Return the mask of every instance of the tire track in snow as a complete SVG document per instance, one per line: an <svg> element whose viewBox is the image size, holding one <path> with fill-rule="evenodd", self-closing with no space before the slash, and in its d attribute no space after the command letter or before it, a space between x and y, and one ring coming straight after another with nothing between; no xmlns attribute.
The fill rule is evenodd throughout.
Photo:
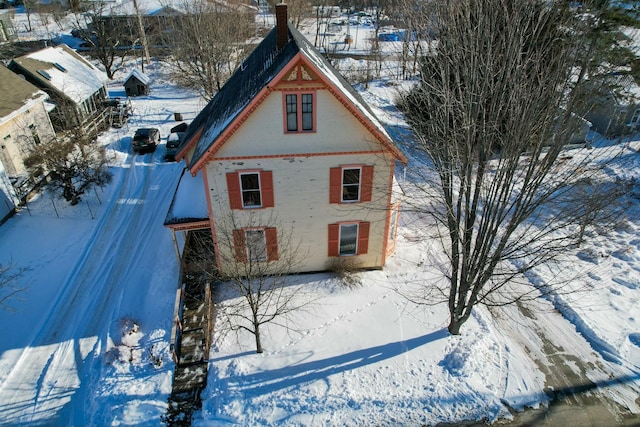
<svg viewBox="0 0 640 427"><path fill-rule="evenodd" d="M155 206L147 207L144 202L150 187L150 177L156 165L139 167L133 155L120 175L117 194L110 201L86 246L81 257L68 276L64 289L39 327L39 331L28 348L26 348L0 388L0 400L4 415L0 415L0 423L9 422L55 421L59 423L83 423L85 409L90 405L92 385L103 369L94 369L96 363L102 363L100 355L108 337L115 315L121 303L124 289L127 285L126 274L131 268L130 263L120 263L123 253L129 254L143 244L136 236L145 236L139 230L147 231L152 222L143 219L143 212L151 210L151 215L157 211ZM83 352L81 340L92 339L91 350ZM163 181L176 183L177 177L168 176Z"/></svg>

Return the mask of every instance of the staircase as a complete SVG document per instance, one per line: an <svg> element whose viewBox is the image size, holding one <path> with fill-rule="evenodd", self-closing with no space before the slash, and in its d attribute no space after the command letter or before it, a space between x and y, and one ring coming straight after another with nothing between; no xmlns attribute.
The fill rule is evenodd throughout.
<svg viewBox="0 0 640 427"><path fill-rule="evenodd" d="M207 385L208 359L216 314L211 295L211 284L215 279L215 264L211 232L207 230L195 230L188 233L183 254L181 279L182 287L178 291L172 336L172 350L176 365L167 415L163 419L169 426L190 426L193 412L201 408L201 393Z"/></svg>

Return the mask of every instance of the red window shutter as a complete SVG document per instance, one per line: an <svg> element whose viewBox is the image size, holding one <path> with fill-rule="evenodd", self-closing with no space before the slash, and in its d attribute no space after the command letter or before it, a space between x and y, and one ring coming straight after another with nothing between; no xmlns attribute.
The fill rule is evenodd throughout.
<svg viewBox="0 0 640 427"><path fill-rule="evenodd" d="M339 224L329 224L328 229L328 257L335 257L339 256L339 228L340 228Z"/></svg>
<svg viewBox="0 0 640 427"><path fill-rule="evenodd" d="M233 240L235 253L235 258L237 262L241 262L243 263L247 261L246 253L245 248L246 246L244 230L240 229L237 229L232 232L233 236Z"/></svg>
<svg viewBox="0 0 640 427"><path fill-rule="evenodd" d="M372 200L373 176L373 172L374 166L362 166L361 191L361 202L368 202Z"/></svg>
<svg viewBox="0 0 640 427"><path fill-rule="evenodd" d="M226 173L227 184L227 188L229 196L230 208L233 209L243 209L241 193L239 176L237 172Z"/></svg>
<svg viewBox="0 0 640 427"><path fill-rule="evenodd" d="M270 228L265 228L265 234L267 250L267 261L273 261L278 260L278 256L277 233L277 229L272 227L268 227Z"/></svg>
<svg viewBox="0 0 640 427"><path fill-rule="evenodd" d="M261 171L260 174L261 191L262 201L262 207L265 208L274 207L274 193L272 171Z"/></svg>
<svg viewBox="0 0 640 427"><path fill-rule="evenodd" d="M342 197L341 198L342 188L342 168L340 167L330 168L330 203L341 203Z"/></svg>
<svg viewBox="0 0 640 427"><path fill-rule="evenodd" d="M360 222L358 229L359 233L358 234L358 255L367 254L368 250L369 232L370 226L370 222Z"/></svg>

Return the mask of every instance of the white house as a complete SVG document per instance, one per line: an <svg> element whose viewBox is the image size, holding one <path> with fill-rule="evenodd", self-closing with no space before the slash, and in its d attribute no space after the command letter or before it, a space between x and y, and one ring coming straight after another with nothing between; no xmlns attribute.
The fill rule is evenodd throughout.
<svg viewBox="0 0 640 427"><path fill-rule="evenodd" d="M230 267L224 260L267 263L279 257L282 234L291 234L305 260L294 271L319 271L335 268L336 263L345 262L355 268L381 268L394 248L399 206L394 194L394 170L397 161L407 161L367 104L307 40L292 26L287 24L286 4L277 5L277 25L248 57L220 91L192 122L186 132L183 144L176 157L185 160L190 173L202 180L203 197L206 201L208 218L181 219L170 213L166 225L174 230L185 229L194 220L194 226L211 228L219 271L224 276ZM235 244L229 246L221 243L231 238Z"/></svg>

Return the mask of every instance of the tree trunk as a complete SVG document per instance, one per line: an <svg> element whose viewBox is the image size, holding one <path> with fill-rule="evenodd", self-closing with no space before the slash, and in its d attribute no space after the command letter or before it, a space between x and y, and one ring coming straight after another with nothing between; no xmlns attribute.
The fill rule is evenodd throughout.
<svg viewBox="0 0 640 427"><path fill-rule="evenodd" d="M457 320L453 318L453 315L448 326L448 331L453 335L460 335L460 329L462 325L464 322L464 320Z"/></svg>
<svg viewBox="0 0 640 427"><path fill-rule="evenodd" d="M256 345L256 353L261 354L259 353L263 353L263 349L262 347L260 335L259 324L255 323L257 324L254 324L254 333Z"/></svg>

